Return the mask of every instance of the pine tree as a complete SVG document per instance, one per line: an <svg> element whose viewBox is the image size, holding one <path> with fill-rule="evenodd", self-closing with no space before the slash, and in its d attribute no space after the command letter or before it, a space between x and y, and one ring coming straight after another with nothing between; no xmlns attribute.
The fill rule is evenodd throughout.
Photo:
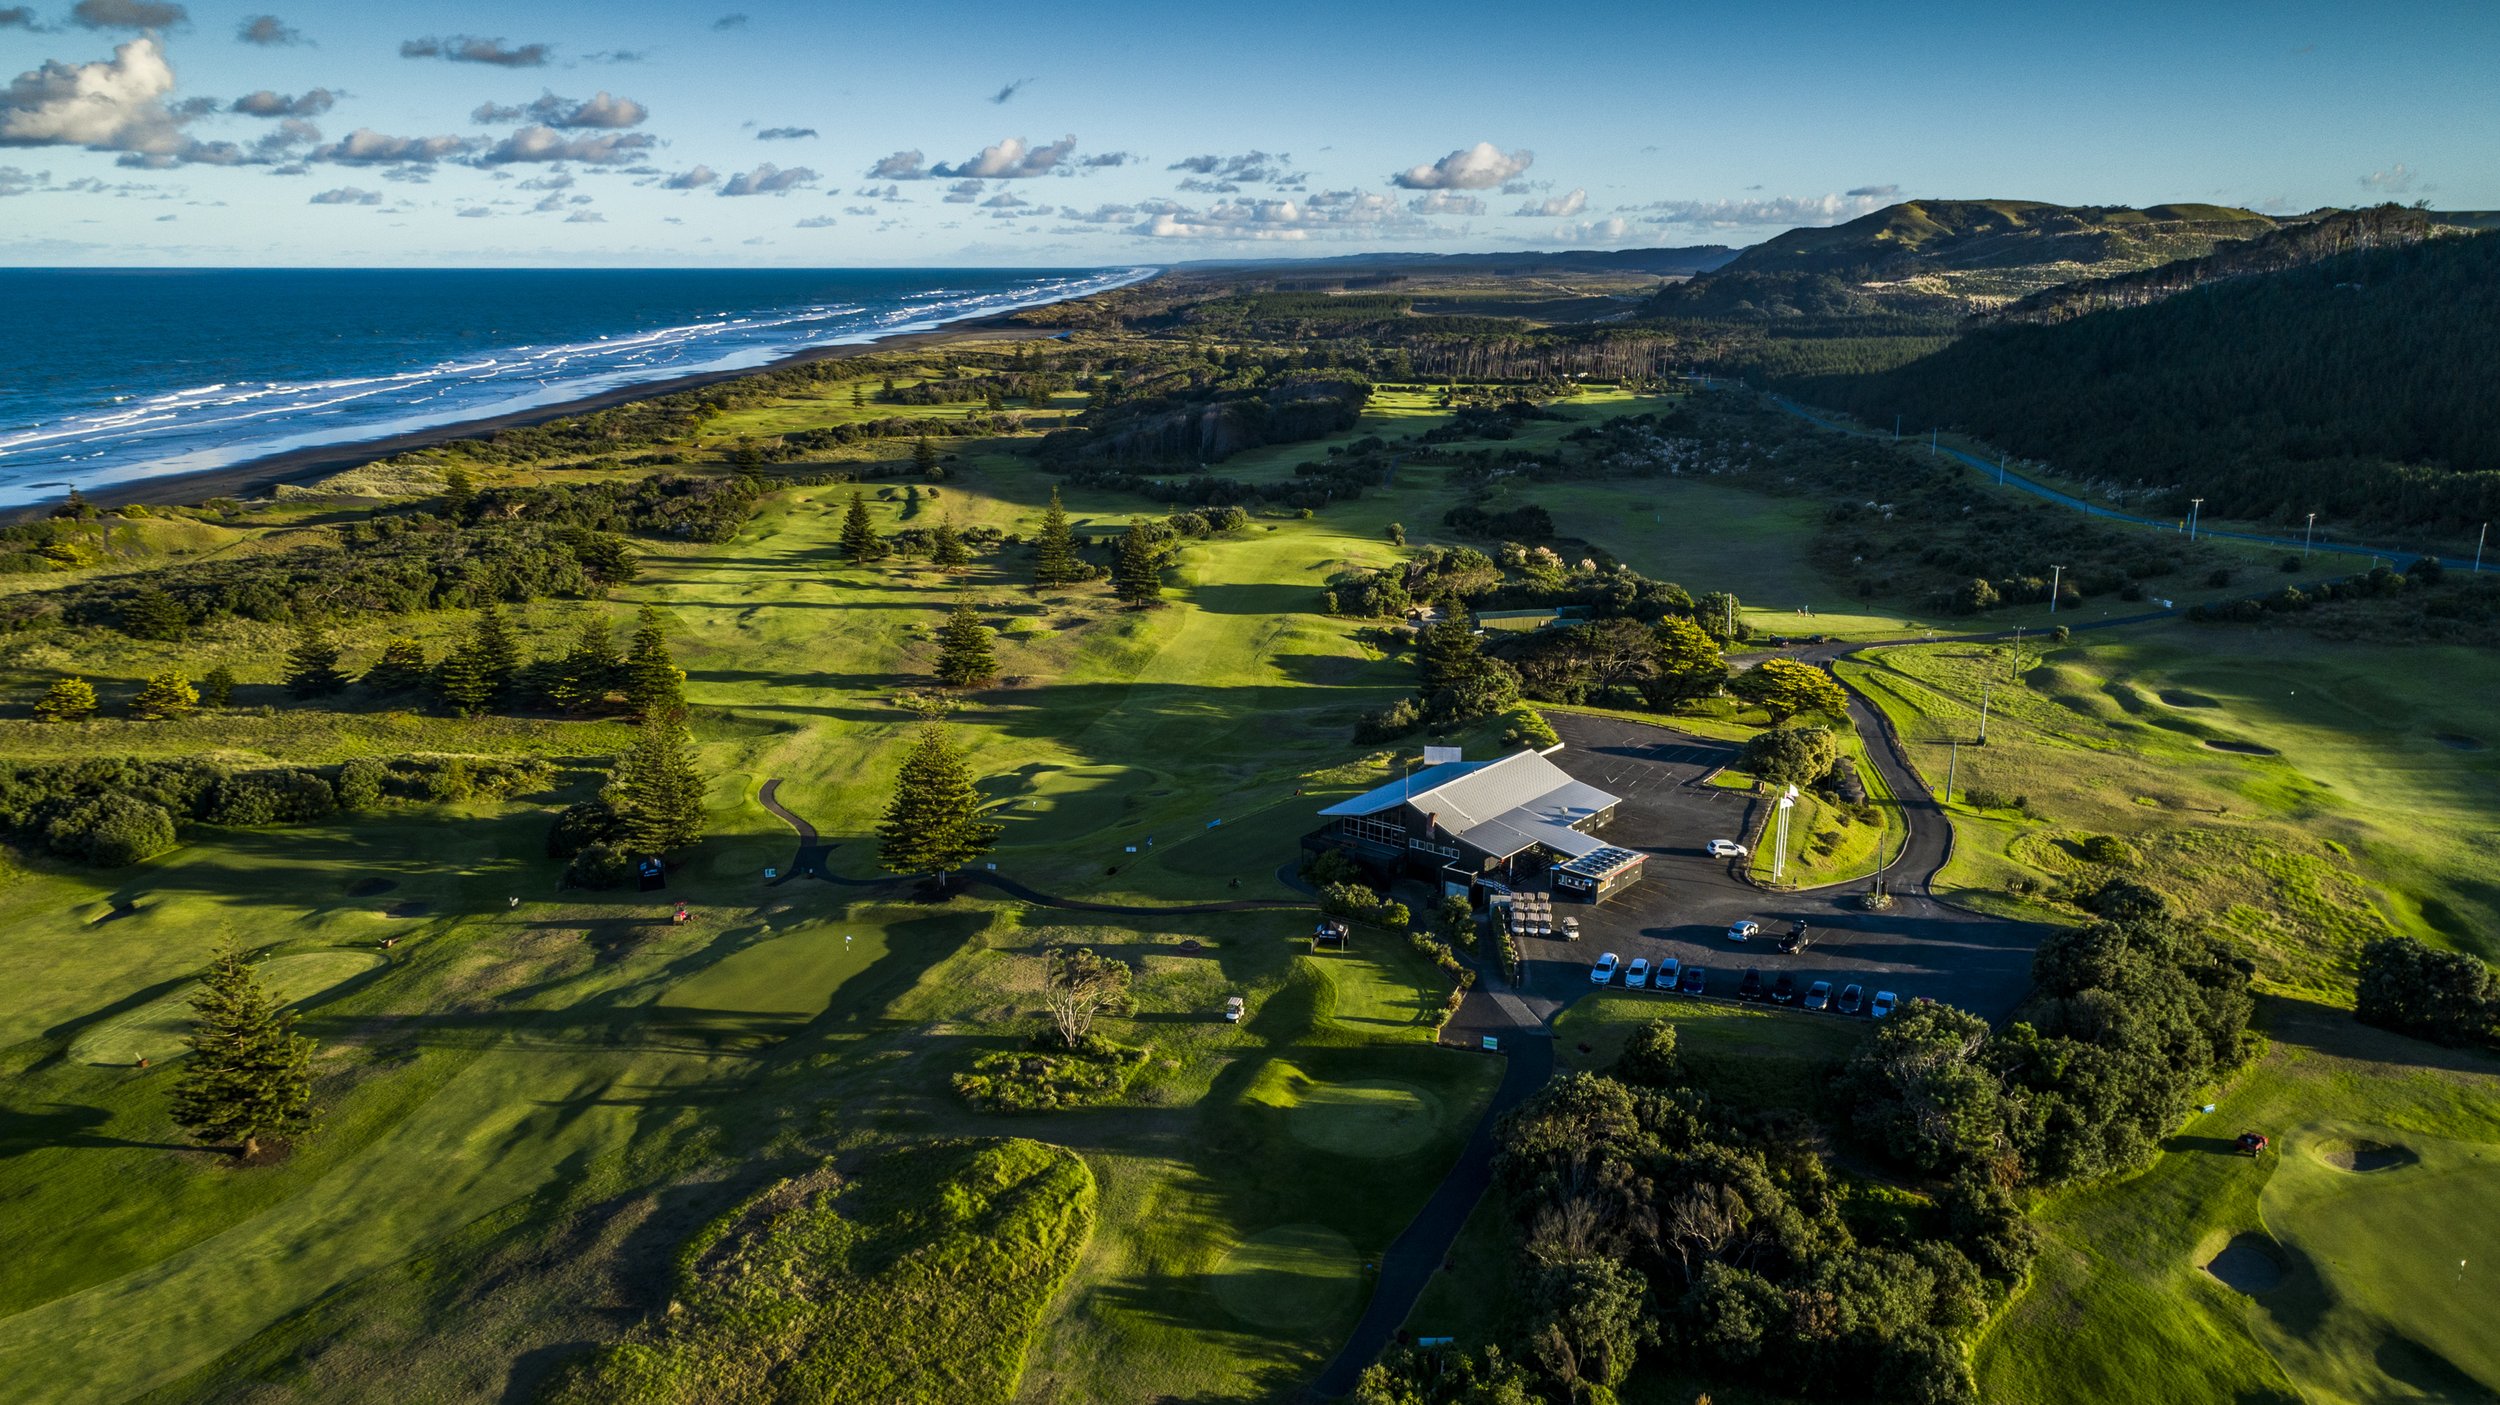
<svg viewBox="0 0 2500 1405"><path fill-rule="evenodd" d="M850 389L850 396L851 404L855 407L863 407L865 402L865 395L864 386L854 382Z"/></svg>
<svg viewBox="0 0 2500 1405"><path fill-rule="evenodd" d="M339 650L323 631L309 623L299 627L284 668L284 681L292 696L303 699L333 695L344 688L347 680L338 668Z"/></svg>
<svg viewBox="0 0 2500 1405"><path fill-rule="evenodd" d="M230 667L220 664L211 669L199 683L200 701L206 706L220 708L229 706L238 683Z"/></svg>
<svg viewBox="0 0 2500 1405"><path fill-rule="evenodd" d="M633 746L617 760L613 789L618 842L629 855L656 857L697 842L701 836L704 781L695 767L690 736L679 713L647 717Z"/></svg>
<svg viewBox="0 0 2500 1405"><path fill-rule="evenodd" d="M243 1160L257 1155L263 1137L297 1137L311 1130L313 1119L310 1064L315 1045L294 1033L294 1021L257 982L239 947L229 942L214 957L199 994L191 1002L198 1024L187 1041L192 1051L172 1100L173 1119L203 1143L231 1144Z"/></svg>
<svg viewBox="0 0 2500 1405"><path fill-rule="evenodd" d="M520 666L519 643L499 605L491 601L480 609L474 622L470 645L481 663L490 687L490 702L500 700L509 692Z"/></svg>
<svg viewBox="0 0 2500 1405"><path fill-rule="evenodd" d="M118 628L132 638L171 642L181 640L190 624L188 610L163 590L151 586L142 588L121 602L118 613Z"/></svg>
<svg viewBox="0 0 2500 1405"><path fill-rule="evenodd" d="M389 641L378 660L361 679L362 685L384 695L414 691L428 681L429 664L421 646L413 639L401 637Z"/></svg>
<svg viewBox="0 0 2500 1405"><path fill-rule="evenodd" d="M475 717L491 709L497 693L487 662L473 640L454 646L434 668L432 683L436 698L446 711L461 717Z"/></svg>
<svg viewBox="0 0 2500 1405"><path fill-rule="evenodd" d="M878 829L880 866L894 874L935 873L942 888L946 873L988 852L1000 833L1000 826L980 819L981 800L965 762L939 723L925 725L897 780L894 796Z"/></svg>
<svg viewBox="0 0 2500 1405"><path fill-rule="evenodd" d="M940 655L936 670L939 681L950 688L972 688L981 686L992 680L996 673L992 631L980 623L973 606L963 602L955 608L942 634Z"/></svg>
<svg viewBox="0 0 2500 1405"><path fill-rule="evenodd" d="M1141 608L1159 602L1162 590L1160 556L1141 522L1134 520L1119 542L1113 579L1114 593L1117 598L1133 607Z"/></svg>
<svg viewBox="0 0 2500 1405"><path fill-rule="evenodd" d="M840 537L840 548L845 558L859 564L872 561L885 555L885 544L875 531L863 493L855 489L850 497Z"/></svg>
<svg viewBox="0 0 2500 1405"><path fill-rule="evenodd" d="M1054 485L1035 544L1034 580L1037 585L1050 586L1070 584L1084 579L1086 572L1076 555L1068 519L1058 489Z"/></svg>
<svg viewBox="0 0 2500 1405"><path fill-rule="evenodd" d="M925 475L935 474L939 467L939 454L927 437L924 435L916 438L912 453L912 459L916 470Z"/></svg>
<svg viewBox="0 0 2500 1405"><path fill-rule="evenodd" d="M454 466L444 472L444 490L442 495L446 514L456 521L466 518L476 493L474 480L466 470Z"/></svg>
<svg viewBox="0 0 2500 1405"><path fill-rule="evenodd" d="M59 722L83 720L93 715L99 706L93 686L82 678L69 676L56 680L33 708L35 718L42 721Z"/></svg>
<svg viewBox="0 0 2500 1405"><path fill-rule="evenodd" d="M198 692L179 670L167 669L152 675L131 703L131 717L144 720L173 720L188 715L197 708Z"/></svg>
<svg viewBox="0 0 2500 1405"><path fill-rule="evenodd" d="M950 572L958 571L971 564L971 554L959 534L949 524L941 523L932 533L931 558L933 565L942 570Z"/></svg>
<svg viewBox="0 0 2500 1405"><path fill-rule="evenodd" d="M623 668L623 660L617 651L606 619L594 615L582 622L574 644L558 665L550 692L553 703L565 711L577 711L598 705L616 685Z"/></svg>
<svg viewBox="0 0 2500 1405"><path fill-rule="evenodd" d="M993 380L985 383L984 390L984 400L985 408L993 412L1002 411L1004 404L1004 397L997 382Z"/></svg>
<svg viewBox="0 0 2500 1405"><path fill-rule="evenodd" d="M682 713L684 709L683 688L684 672L675 665L670 656L660 616L656 608L646 605L640 610L624 670L624 689L637 715L645 718Z"/></svg>

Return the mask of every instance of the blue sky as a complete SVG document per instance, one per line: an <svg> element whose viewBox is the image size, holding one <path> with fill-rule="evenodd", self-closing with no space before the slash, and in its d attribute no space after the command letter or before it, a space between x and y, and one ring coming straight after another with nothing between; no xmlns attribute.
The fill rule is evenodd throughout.
<svg viewBox="0 0 2500 1405"><path fill-rule="evenodd" d="M656 3L225 5L154 0L0 0L0 206L0 264L463 265L1081 265L1364 251L1752 243L1793 225L1843 221L1901 197L2004 196L2077 203L2223 202L2282 212L2391 199L2457 209L2500 207L2500 4L2276 4L1367 4L948 6L725 0L713 9Z"/></svg>

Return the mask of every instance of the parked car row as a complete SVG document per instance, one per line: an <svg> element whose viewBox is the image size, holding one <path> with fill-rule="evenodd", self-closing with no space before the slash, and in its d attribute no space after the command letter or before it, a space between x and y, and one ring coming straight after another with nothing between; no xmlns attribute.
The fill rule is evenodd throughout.
<svg viewBox="0 0 2500 1405"><path fill-rule="evenodd" d="M1801 1006L1805 1009L1881 1019L1891 1014L1900 1002L1895 992L1878 990L1870 998L1861 983L1848 983L1835 994L1832 981L1813 980L1801 989L1795 973L1783 971L1767 982L1759 968L1746 968L1735 991L1737 1000ZM1663 958L1653 967L1647 957L1635 957L1625 966L1616 952L1602 953L1590 970L1593 985L1610 985L1620 970L1626 989L1650 989L1698 995L1707 993L1706 968L1682 963L1676 957Z"/></svg>

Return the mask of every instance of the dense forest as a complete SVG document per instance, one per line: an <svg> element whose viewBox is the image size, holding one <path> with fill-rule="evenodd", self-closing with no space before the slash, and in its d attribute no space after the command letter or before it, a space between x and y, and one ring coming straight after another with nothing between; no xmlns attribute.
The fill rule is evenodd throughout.
<svg viewBox="0 0 2500 1405"><path fill-rule="evenodd" d="M2082 479L2171 488L2182 513L2190 493L2207 498L2207 515L2299 522L2310 510L2340 522L2373 521L2469 529L2500 510L2500 364L2500 240L2477 234L2354 253L2282 272L2221 282L2152 304L2049 324L1981 329L1926 357L1880 374L1801 377L1788 387L1804 398L1874 417L1963 430Z"/></svg>

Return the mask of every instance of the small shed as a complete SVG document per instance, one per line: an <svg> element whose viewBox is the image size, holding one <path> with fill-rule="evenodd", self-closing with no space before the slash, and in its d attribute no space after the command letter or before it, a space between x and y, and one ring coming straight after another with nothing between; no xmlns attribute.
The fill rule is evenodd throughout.
<svg viewBox="0 0 2500 1405"><path fill-rule="evenodd" d="M1553 888L1558 894L1592 903L1600 902L1640 882L1647 856L1637 851L1608 846L1575 856L1555 865L1552 871Z"/></svg>

